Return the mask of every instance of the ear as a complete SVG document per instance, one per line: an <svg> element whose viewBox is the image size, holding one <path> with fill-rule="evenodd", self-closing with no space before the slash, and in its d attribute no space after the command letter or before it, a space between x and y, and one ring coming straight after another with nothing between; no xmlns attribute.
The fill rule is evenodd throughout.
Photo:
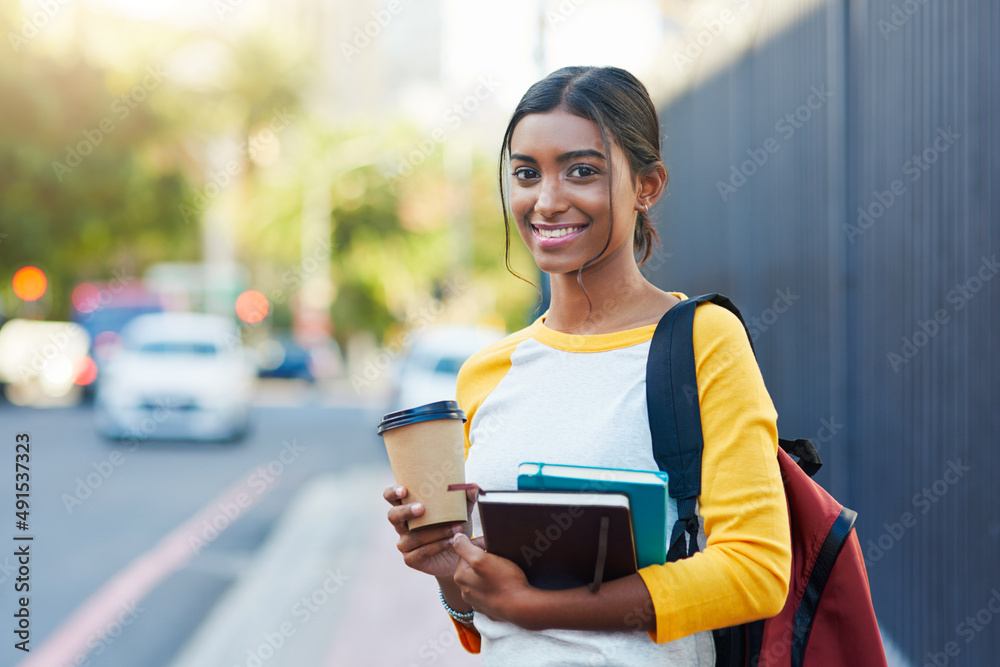
<svg viewBox="0 0 1000 667"><path fill-rule="evenodd" d="M647 167L644 173L637 180L638 191L637 196L636 210L647 210L653 207L660 197L667 185L669 176L662 162L657 161Z"/></svg>

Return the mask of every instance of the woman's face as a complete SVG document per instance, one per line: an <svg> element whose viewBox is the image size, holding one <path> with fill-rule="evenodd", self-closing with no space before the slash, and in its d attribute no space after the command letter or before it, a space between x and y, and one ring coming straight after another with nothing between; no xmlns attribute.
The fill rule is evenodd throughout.
<svg viewBox="0 0 1000 667"><path fill-rule="evenodd" d="M611 156L606 156L599 128L595 123L561 109L525 116L517 124L511 137L510 149L511 155L510 208L521 236L541 270L551 274L576 272L585 262L598 256L607 242L612 210L609 204L609 183L615 223L607 250L590 267L624 256L634 263L633 238L639 190L631 177L624 152L611 140Z"/></svg>

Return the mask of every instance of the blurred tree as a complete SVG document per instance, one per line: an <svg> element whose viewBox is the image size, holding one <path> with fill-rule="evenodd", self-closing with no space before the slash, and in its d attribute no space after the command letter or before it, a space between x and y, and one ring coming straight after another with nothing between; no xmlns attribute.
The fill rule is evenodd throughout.
<svg viewBox="0 0 1000 667"><path fill-rule="evenodd" d="M203 257L201 219L211 199L226 190L226 229L237 260L251 269L252 286L267 295L274 307L266 325L287 326L302 285L317 270L329 270L333 289L331 311L340 344L357 332L370 332L380 341L387 333L435 319L502 320L510 327L521 326L536 293L504 270L502 225L492 156L477 156L469 183L448 182L439 147L400 174L401 149L426 140L423 132L400 121L374 127L368 119L332 121L316 95L314 60L302 46L282 42L264 30L236 35L209 34L104 15L95 18L81 8L74 31L53 50L44 35L0 52L0 288L8 316L16 302L10 291L10 276L28 262L47 272L51 288L44 298L48 317L66 317L71 288L80 280L137 279L149 264L160 261L197 261ZM328 191L329 239L309 238L302 228L304 199L317 184ZM237 145L236 178L214 191L208 149L221 136ZM472 251L460 256L454 235L470 233L453 221L456 197L471 204ZM17 0L0 0L0 33L20 35L25 17ZM530 278L534 268L515 233L511 240L515 266ZM448 290L458 276L468 285Z"/></svg>
<svg viewBox="0 0 1000 667"><path fill-rule="evenodd" d="M39 55L29 45L0 49L0 195L0 275L4 283L4 300L9 315L15 315L17 303L9 292L9 276L24 263L33 263L46 270L51 286L44 303L50 317L67 317L69 291L80 279L131 278L147 263L164 259L193 257L197 248L196 235L174 214L187 186L177 165L157 163L159 129L169 121L157 116L137 99L151 93L163 80L154 72L142 71L122 95L111 94L106 83L109 72L88 62L81 48L72 48L58 57ZM7 2L0 13L0 34L22 35L23 24Z"/></svg>

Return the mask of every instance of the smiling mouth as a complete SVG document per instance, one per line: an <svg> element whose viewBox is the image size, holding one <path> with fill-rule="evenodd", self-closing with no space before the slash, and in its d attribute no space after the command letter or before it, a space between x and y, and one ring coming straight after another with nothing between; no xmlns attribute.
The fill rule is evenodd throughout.
<svg viewBox="0 0 1000 667"><path fill-rule="evenodd" d="M588 225L584 224L582 225L572 226L553 229L549 228L542 228L534 225L530 225L534 233L541 238L550 239L554 239L575 234L583 230Z"/></svg>

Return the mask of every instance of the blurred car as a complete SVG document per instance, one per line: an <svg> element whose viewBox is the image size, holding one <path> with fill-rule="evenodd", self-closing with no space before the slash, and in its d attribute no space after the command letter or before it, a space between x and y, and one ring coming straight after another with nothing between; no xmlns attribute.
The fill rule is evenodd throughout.
<svg viewBox="0 0 1000 667"><path fill-rule="evenodd" d="M4 385L4 395L14 404L38 406L69 405L77 402L80 398L82 386L92 381L96 369L87 353L90 340L85 330L76 323L11 319L0 328L0 380Z"/></svg>
<svg viewBox="0 0 1000 667"><path fill-rule="evenodd" d="M342 361L339 346L332 339L322 346L310 347L304 346L289 335L267 339L256 346L254 350L258 371L258 376L262 378L277 378L300 379L310 382L326 379L339 374L342 370Z"/></svg>
<svg viewBox="0 0 1000 667"><path fill-rule="evenodd" d="M396 378L390 410L401 410L437 401L455 399L458 373L462 365L471 355L505 336L505 332L500 328L470 325L439 325L416 330L410 335L411 343L401 360Z"/></svg>
<svg viewBox="0 0 1000 667"><path fill-rule="evenodd" d="M122 350L108 361L95 398L95 415L98 431L110 438L222 440L240 438L247 432L256 372L255 366L241 343L236 323L227 318L210 314L168 312L136 316L122 331Z"/></svg>
<svg viewBox="0 0 1000 667"><path fill-rule="evenodd" d="M84 398L92 398L108 361L122 349L121 333L126 324L139 315L164 312L158 296L138 286L107 283L83 283L74 290L73 306L70 319L85 329L90 337L89 357L93 360L96 372L92 382L84 387Z"/></svg>

